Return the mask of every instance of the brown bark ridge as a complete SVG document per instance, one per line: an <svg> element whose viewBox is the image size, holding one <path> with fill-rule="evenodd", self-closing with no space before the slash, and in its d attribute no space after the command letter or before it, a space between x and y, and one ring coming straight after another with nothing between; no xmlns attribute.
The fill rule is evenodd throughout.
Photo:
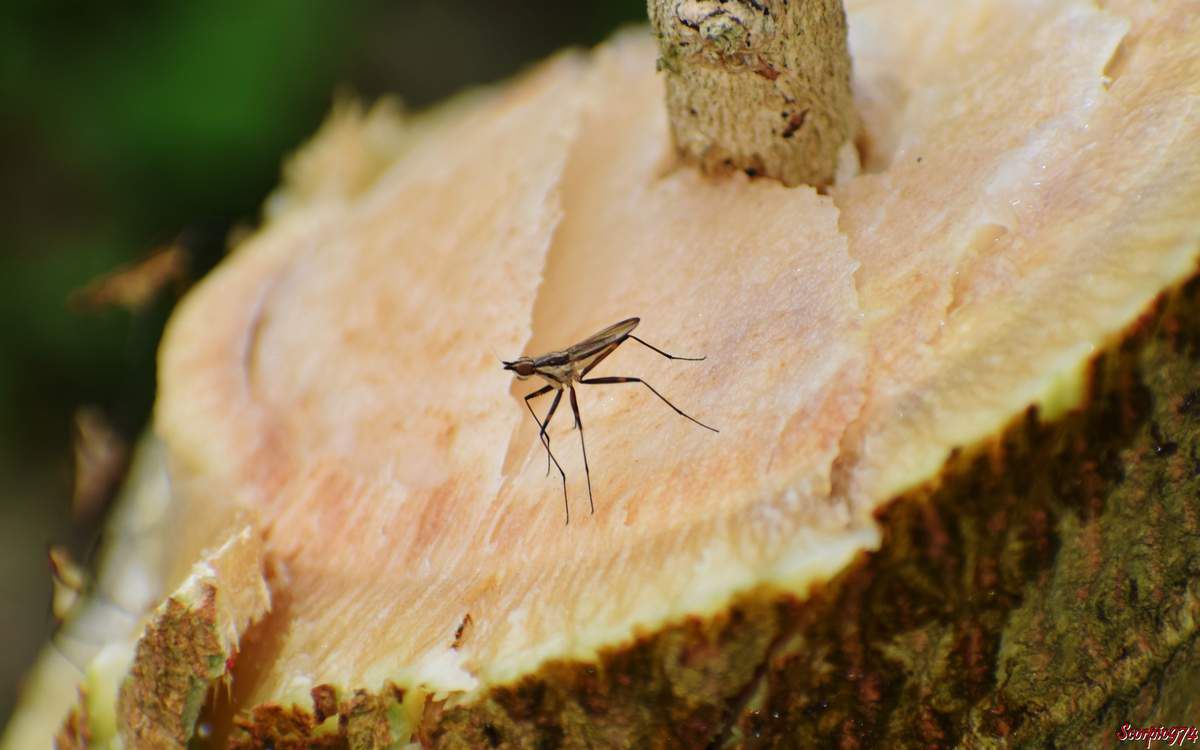
<svg viewBox="0 0 1200 750"><path fill-rule="evenodd" d="M184 748L193 735L201 709L211 689L222 679L228 680L238 655L240 637L251 624L264 616L271 604L263 573L262 545L255 530L246 526L229 534L222 545L205 556L181 586L154 613L138 640L135 655L117 696L117 730L126 747Z"/></svg>
<svg viewBox="0 0 1200 750"><path fill-rule="evenodd" d="M106 634L110 644L88 665L77 701L55 737L56 748L99 748L119 746L131 748L185 748L196 732L200 710L211 693L227 686L237 659L241 635L267 612L270 602L263 576L262 543L250 525L228 530L219 546L209 550L180 585L147 617L134 646L126 647L119 634Z"/></svg>
<svg viewBox="0 0 1200 750"><path fill-rule="evenodd" d="M711 174L738 170L779 179L787 185L827 186L834 181L840 151L854 138L856 122L850 84L851 70L845 11L840 0L648 0L649 16L659 42L659 68L666 77L666 100L674 142L681 156Z"/></svg>

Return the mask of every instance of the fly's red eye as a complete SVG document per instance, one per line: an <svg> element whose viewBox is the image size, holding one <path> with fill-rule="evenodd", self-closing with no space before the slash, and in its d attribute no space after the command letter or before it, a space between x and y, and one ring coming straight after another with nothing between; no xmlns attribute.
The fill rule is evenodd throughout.
<svg viewBox="0 0 1200 750"><path fill-rule="evenodd" d="M515 369L518 374L522 376L529 376L534 374L534 365L530 362L522 362L517 364Z"/></svg>

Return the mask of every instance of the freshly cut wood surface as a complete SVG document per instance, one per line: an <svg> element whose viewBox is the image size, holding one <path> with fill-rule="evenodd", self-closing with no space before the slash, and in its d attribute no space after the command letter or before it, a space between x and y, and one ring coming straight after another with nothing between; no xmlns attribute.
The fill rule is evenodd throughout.
<svg viewBox="0 0 1200 750"><path fill-rule="evenodd" d="M889 166L851 181L834 194L852 255L862 266L856 278L871 342L871 382L864 414L847 441L846 491L859 502L876 503L931 476L955 446L968 446L998 429L1028 404L1039 403L1051 416L1080 399L1083 367L1092 352L1148 305L1164 287L1193 270L1200 241L1200 150L1187 146L1200 142L1200 9L1196 2L1158 3L1112 2L1102 12L1090 3L1025 1L957 3L951 13L939 3L917 4L901 22L883 3L851 3L856 55L864 76L862 88L882 100L899 88L901 105L876 121L891 149L881 157Z"/></svg>
<svg viewBox="0 0 1200 750"><path fill-rule="evenodd" d="M977 439L1078 371L1089 352L1194 260L1195 224L1185 213L1195 163L1150 130L1169 120L1188 139L1197 77L1162 64L1172 47L1190 45L1186 2L1145 18L1100 11L1086 3L978 2L895 17L886 5L851 8L863 96L899 106L874 116L892 152L871 154L878 172L849 179L829 198L748 178L711 182L673 164L647 40L622 38L584 62L565 57L421 137L365 192L285 214L246 246L192 297L173 323L164 353L158 428L204 499L220 492L262 511L270 550L284 565L292 618L273 621L279 649L247 700L303 700L317 684L377 687L386 680L431 691L466 690L513 679L551 658L583 657L682 615L716 611L732 594L766 583L802 591L876 541L868 513L891 493L934 472L951 449ZM682 420L637 385L580 389L599 512L589 517L577 440L565 411L551 437L568 473L575 522L563 529L559 484L543 476L543 455L520 397L531 388L509 384L496 359L562 347L630 314L644 317L638 333L671 352L708 355L704 363L669 362L627 345L596 373L642 376L684 408L722 430L715 437ZM1134 21L1139 35L1105 76ZM472 624L455 647L455 633L468 614Z"/></svg>
<svg viewBox="0 0 1200 750"><path fill-rule="evenodd" d="M535 74L519 102L486 102L463 123L416 147L351 208L267 231L247 246L191 299L173 323L164 354L158 429L181 450L187 473L217 476L263 513L271 548L286 569L289 609L305 616L280 623L280 651L250 700L302 698L318 683L379 686L385 678L434 690L466 690L519 675L547 658L590 653L677 614L716 608L730 592L769 579L829 573L874 534L828 501L831 467L843 430L861 403L862 349L850 261L830 199L766 182L711 182L670 166L660 82L645 72L652 48L640 38L623 40L598 54L588 71L567 60ZM637 334L672 352L708 355L704 363L669 362L631 343L594 373L639 376L721 432L716 436L679 417L638 386L579 387L598 513L589 516L583 469L566 405L551 436L568 473L574 521L564 528L560 484L544 476L544 455L520 397L533 387L513 386L496 359L561 347L634 313L644 316ZM455 632L468 614L473 623L454 649Z"/></svg>

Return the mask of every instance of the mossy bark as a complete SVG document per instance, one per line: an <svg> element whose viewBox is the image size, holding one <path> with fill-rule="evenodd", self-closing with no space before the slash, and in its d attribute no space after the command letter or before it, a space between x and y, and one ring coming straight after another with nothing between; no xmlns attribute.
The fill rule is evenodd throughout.
<svg viewBox="0 0 1200 750"><path fill-rule="evenodd" d="M139 642L137 656L122 690L119 703L120 721L123 736L133 747L183 747L192 735L206 692L226 671L227 657L217 634L216 588L206 586L196 607L189 607L172 598L166 601L163 612L149 626ZM154 685L154 691L139 690L138 685Z"/></svg>
<svg viewBox="0 0 1200 750"><path fill-rule="evenodd" d="M936 480L885 505L877 515L884 530L884 544L802 601L764 589L744 597L712 619L692 618L605 654L595 663L557 663L469 704L428 700L421 710L417 737L430 747L946 747L1114 746L1121 725L1182 724L1200 714L1200 406L1200 276L1164 295L1123 337L1093 359L1087 403L1048 424L1031 409L992 442L957 452ZM367 703L379 729L389 700L397 709L404 697L362 694L337 705L326 685L314 691L315 715L302 712L279 733L276 712L263 706L240 720L233 747L385 747L384 731L349 731ZM315 729L336 704L341 720L335 733Z"/></svg>

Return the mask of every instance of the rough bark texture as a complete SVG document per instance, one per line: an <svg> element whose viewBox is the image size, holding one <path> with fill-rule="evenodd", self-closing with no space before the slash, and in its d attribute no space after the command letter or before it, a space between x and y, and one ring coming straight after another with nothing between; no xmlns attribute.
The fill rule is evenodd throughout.
<svg viewBox="0 0 1200 750"><path fill-rule="evenodd" d="M197 719L206 699L220 682L227 682L237 659L240 636L252 622L261 618L271 605L263 574L263 552L260 540L248 526L230 535L221 547L205 557L181 588L161 605L139 638L132 665L122 684L117 701L117 725L125 747L184 748L196 730Z"/></svg>
<svg viewBox="0 0 1200 750"><path fill-rule="evenodd" d="M954 747L1113 746L1120 726L1189 723L1200 711L1200 505L1200 277L1165 296L1119 341L1093 359L1087 405L1047 424L1032 409L993 442L953 458L939 479L896 500L879 512L885 543L803 602L761 589L712 620L690 619L603 655L598 664L558 663L469 705L429 700L422 709L418 735L423 745L444 748L507 747ZM402 703L396 692L335 703L328 685L314 690L315 715L293 709L280 732L282 708L261 707L239 720L233 747L386 747L378 702ZM336 704L340 722L333 731L316 729ZM351 731L368 704L374 730Z"/></svg>
<svg viewBox="0 0 1200 750"><path fill-rule="evenodd" d="M191 736L206 692L213 681L225 671L226 658L216 633L216 588L207 586L197 607L190 608L171 597L167 600L164 611L149 627L139 643L137 657L121 695L119 707L124 738L134 747L183 747ZM135 685L152 684L157 688L153 693L137 693Z"/></svg>
<svg viewBox="0 0 1200 750"><path fill-rule="evenodd" d="M116 715L105 718L91 717L87 692L81 688L78 704L71 709L55 740L57 747L112 747L118 733L122 746L132 748L184 748L195 733L199 712L215 686L228 679L237 655L239 637L252 621L260 619L269 607L269 597L261 572L263 563L261 541L249 527L241 527L228 536L223 544L198 563L184 584L157 608L142 631L116 698Z"/></svg>
<svg viewBox="0 0 1200 750"><path fill-rule="evenodd" d="M666 74L668 110L674 141L683 158L697 162L708 174L739 169L754 175L769 175L789 184L829 185L835 176L839 150L853 138L855 120L850 83L851 64L847 46L847 24L841 0L735 0L649 0L649 15L659 41L659 66Z"/></svg>

